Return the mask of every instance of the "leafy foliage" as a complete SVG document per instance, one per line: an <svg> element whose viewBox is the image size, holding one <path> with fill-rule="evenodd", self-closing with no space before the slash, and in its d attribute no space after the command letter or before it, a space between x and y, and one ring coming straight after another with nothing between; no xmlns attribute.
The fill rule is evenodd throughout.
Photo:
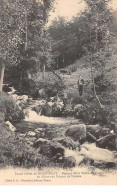
<svg viewBox="0 0 117 195"><path fill-rule="evenodd" d="M110 11L108 7L108 4L109 0L108 1L96 0L97 1L91 0L92 1L87 0L85 1L87 4L87 10L85 14L85 18L88 26L89 26L89 36L88 41L86 45L84 45L84 48L86 52L89 56L89 60L87 57L87 60L90 65L92 69L93 75L95 74L95 69L96 69L102 73L104 74L106 63L107 65L108 60L111 56L112 50L111 52L110 45L112 39L109 26L112 20L112 16Z"/></svg>
<svg viewBox="0 0 117 195"><path fill-rule="evenodd" d="M26 142L24 138L22 138L17 134L15 134L7 129L4 124L0 124L0 164L1 168L3 166L21 166L26 168L35 167L41 168L48 165L49 162L47 158L42 155L39 154L38 149L37 150L29 146Z"/></svg>
<svg viewBox="0 0 117 195"><path fill-rule="evenodd" d="M76 16L69 22L64 19L65 18L60 17L57 19L55 19L49 28L49 32L53 40L52 48L53 56L55 60L55 68L61 68L66 66L67 65L72 63L77 59L81 57L85 54L88 54L86 59L85 66L89 66L90 60L90 51L91 51L93 55L92 60L92 65L94 69L100 69L102 73L103 72L109 58L111 58L112 51L110 47L110 44L112 40L113 34L115 34L116 28L115 20L113 14L109 8L108 7L109 0L99 0L94 1L92 0L90 1L86 0L85 3L86 3L86 7L84 11Z"/></svg>
<svg viewBox="0 0 117 195"><path fill-rule="evenodd" d="M51 9L52 1L48 0L46 2L44 1L39 1L25 0L27 1L19 0L14 0L16 1L10 0L11 1L6 0L4 1L2 0L0 9L1 13L0 21L1 25L1 30L0 28L1 35L0 40L1 44L0 53L0 58L5 60L8 69L8 73L13 74L14 74L14 66L12 72L9 67L15 65L18 72L19 81L18 82L21 86L22 84L21 80L23 79L23 75L25 74L27 70L31 73L43 68L46 64L50 64L52 59L51 58L51 48L49 36L47 34L45 30L45 24L46 24L49 11Z"/></svg>
<svg viewBox="0 0 117 195"><path fill-rule="evenodd" d="M0 111L2 114L3 112L5 116L4 120L5 119L6 122L7 120L12 122L16 122L19 121L24 118L24 116L23 111L19 109L19 108L15 103L13 99L7 94L3 92L0 92Z"/></svg>
<svg viewBox="0 0 117 195"><path fill-rule="evenodd" d="M100 93L104 91L107 91L110 85L110 82L105 78L104 74L100 74L98 75L94 78L95 86L96 84L96 89L97 93Z"/></svg>

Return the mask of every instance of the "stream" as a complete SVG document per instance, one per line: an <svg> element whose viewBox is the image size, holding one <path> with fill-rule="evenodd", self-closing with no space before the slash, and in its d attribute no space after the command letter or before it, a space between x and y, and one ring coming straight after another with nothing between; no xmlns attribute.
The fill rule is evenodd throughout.
<svg viewBox="0 0 117 195"><path fill-rule="evenodd" d="M33 146L34 142L36 141L37 137L46 140L52 140L65 137L66 139L65 134L66 130L72 125L78 125L83 123L79 120L71 117L65 117L67 118L59 117L50 117L38 114L34 111L32 110L33 100L30 101L32 101L31 105L30 105L24 109L25 115L25 119L20 122L15 124L16 129L17 129L20 136L24 136L26 139L27 143L29 143L29 145ZM96 147L95 143L90 143L86 142L81 145L81 148L79 152L76 148L76 150L74 150L70 147L65 147L65 155L64 153L65 158L69 157L73 157L75 160L77 165L79 166L84 160L88 159L93 159L95 165L98 167L98 165L103 167L103 165L112 164L113 166L113 160L114 162L114 168L116 167L117 163L117 154L115 158L115 152L112 152L108 150ZM17 103L21 97L22 96L17 96L15 95L15 91L12 87L13 93L11 91L10 94L15 100L15 102L17 98ZM90 167L90 165L86 163L84 167ZM27 99L25 95L24 95L25 98L27 102ZM41 138L39 133L39 132L41 132ZM87 161L89 164L89 160Z"/></svg>
<svg viewBox="0 0 117 195"><path fill-rule="evenodd" d="M75 118L71 118L67 117L69 118L55 117L49 117L42 115L38 115L35 111L29 110L28 116L25 117L24 121L32 122L36 123L40 123L53 124L62 124L60 125L68 124L72 122L73 124L73 122L75 123L79 123L77 122L78 120L73 119Z"/></svg>

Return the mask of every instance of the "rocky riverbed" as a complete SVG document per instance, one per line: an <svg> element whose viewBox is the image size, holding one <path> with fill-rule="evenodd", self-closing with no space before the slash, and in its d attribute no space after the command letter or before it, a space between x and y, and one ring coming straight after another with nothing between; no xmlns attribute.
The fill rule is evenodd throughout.
<svg viewBox="0 0 117 195"><path fill-rule="evenodd" d="M11 91L10 94L15 101L19 108L23 109L25 115L25 119L20 122L13 125L7 121L6 123L9 127L9 129L22 138L22 137L27 144L34 149L38 149L39 153L48 158L54 163L58 166L65 168L70 168L79 166L83 166L103 168L116 168L117 164L117 154L114 147L116 138L115 134L113 130L106 127L102 127L98 124L94 125L88 125L84 124L82 120L69 117L65 118L59 116L63 109L64 105L63 101L59 99L55 101L53 97L48 101L43 99L34 100L25 95L19 95L15 94L15 89L12 93ZM77 105L73 110L79 114L82 109L82 105ZM52 117L57 115L57 113L59 117Z"/></svg>

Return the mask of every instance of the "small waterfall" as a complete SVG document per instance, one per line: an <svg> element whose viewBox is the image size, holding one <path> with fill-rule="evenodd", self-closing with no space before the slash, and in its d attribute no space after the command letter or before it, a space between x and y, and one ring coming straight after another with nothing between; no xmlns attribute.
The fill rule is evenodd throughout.
<svg viewBox="0 0 117 195"><path fill-rule="evenodd" d="M11 91L7 93L16 101L16 104L20 107L18 108L22 108L21 104L27 104L27 108L25 109L23 109L24 115L25 115L25 119L24 120L28 122L40 123L53 124L68 124L72 122L73 121L75 121L75 119L70 118L70 121L69 118L55 117L50 117L42 115L41 116L42 112L42 107L46 102L46 100L34 100L31 98L30 98L26 95L20 95L20 96L16 94L16 89L15 91L14 87L8 87L12 90ZM50 108L53 104L53 102L48 102L48 106L49 104ZM37 111L33 110L34 106L35 107L38 106ZM62 103L62 106L60 101L58 105L62 107L63 105Z"/></svg>
<svg viewBox="0 0 117 195"><path fill-rule="evenodd" d="M75 158L77 166L83 159L83 156L79 154L80 153L76 150L72 150L65 148L65 157L67 157L71 156Z"/></svg>
<svg viewBox="0 0 117 195"><path fill-rule="evenodd" d="M26 116L24 120L30 122L42 123L51 124L65 124L70 122L71 121L67 118L66 120L66 118L56 117L50 117L37 114L36 112L30 109L31 110L24 111L28 113L24 115Z"/></svg>

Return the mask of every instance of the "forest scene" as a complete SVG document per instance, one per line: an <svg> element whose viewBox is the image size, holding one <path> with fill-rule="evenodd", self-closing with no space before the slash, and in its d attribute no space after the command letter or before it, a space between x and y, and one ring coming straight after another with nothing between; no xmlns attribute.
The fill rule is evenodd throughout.
<svg viewBox="0 0 117 195"><path fill-rule="evenodd" d="M0 169L7 167L37 168L40 169L47 167L55 167L65 169L84 167L93 170L98 169L103 171L112 172L117 169L117 71L117 7L113 9L111 0L77 0L77 4L79 8L70 18L57 14L56 5L62 0L0 0ZM68 8L64 7L64 10Z"/></svg>

